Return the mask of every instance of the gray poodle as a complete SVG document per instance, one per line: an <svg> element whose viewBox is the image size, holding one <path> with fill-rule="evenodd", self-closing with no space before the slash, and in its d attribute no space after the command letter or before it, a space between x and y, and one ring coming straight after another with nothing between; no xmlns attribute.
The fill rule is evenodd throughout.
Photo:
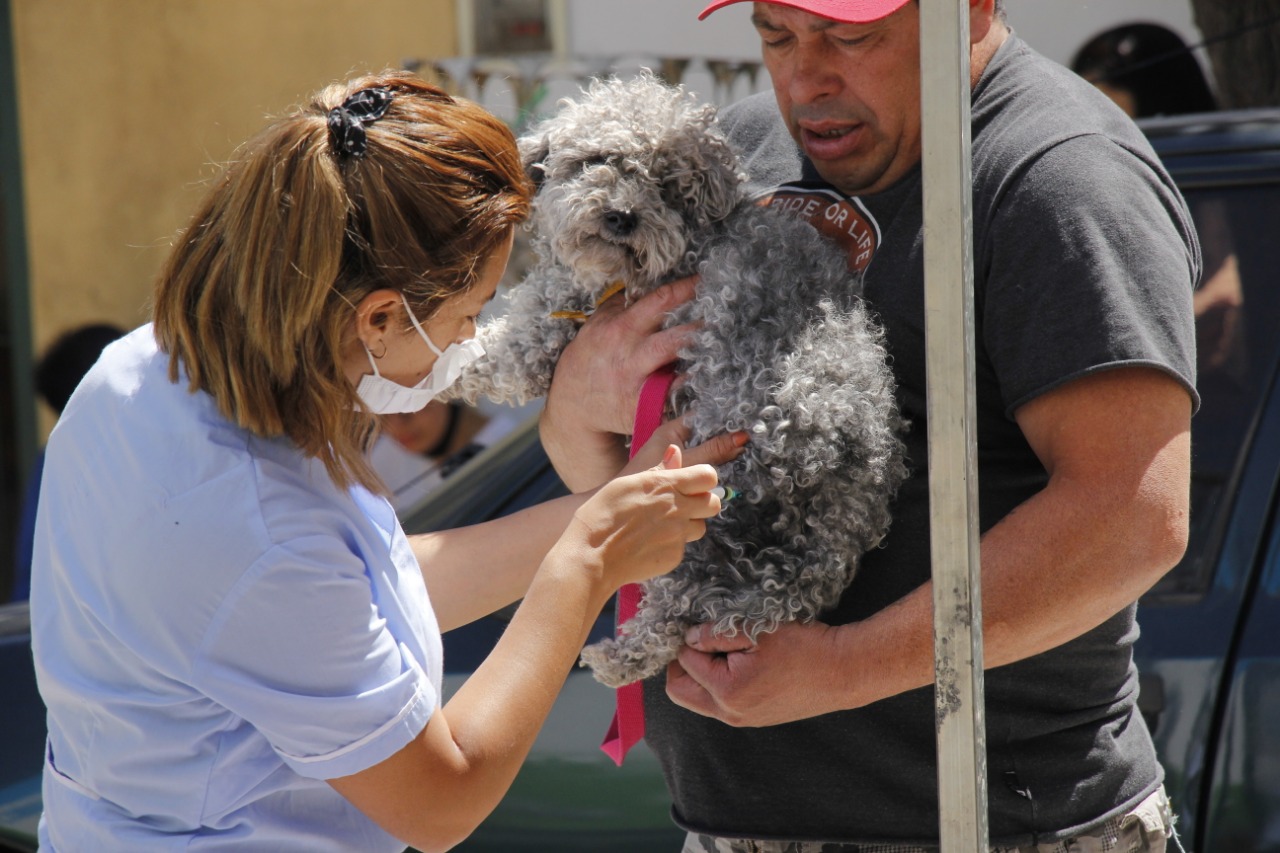
<svg viewBox="0 0 1280 853"><path fill-rule="evenodd" d="M676 655L687 627L708 622L722 635L744 633L753 640L787 621L812 621L836 604L855 572L860 556L881 541L889 524L889 502L905 473L894 390L880 331L869 319L845 256L803 220L749 201L736 157L715 124L714 107L696 104L692 96L647 74L628 81L598 81L519 141L524 162L539 186L531 216L537 265L508 295L509 310L478 333L487 352L455 387L456 396L520 403L546 395L558 356L589 312L621 284L630 301L679 276L700 275L696 298L671 314L668 324L701 323L677 365L685 380L669 402L669 413L685 417L695 443L728 430L744 430L751 437L742 455L719 470L721 481L737 492L675 571L645 583L639 612L616 637L587 647L581 658L601 682L615 687L656 674Z"/></svg>

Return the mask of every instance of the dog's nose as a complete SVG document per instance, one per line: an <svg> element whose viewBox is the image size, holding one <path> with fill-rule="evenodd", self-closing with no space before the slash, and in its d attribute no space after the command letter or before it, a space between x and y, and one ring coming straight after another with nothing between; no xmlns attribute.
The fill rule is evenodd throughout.
<svg viewBox="0 0 1280 853"><path fill-rule="evenodd" d="M639 223L636 215L630 211L610 210L604 214L604 224L608 231L619 237L625 237L633 233Z"/></svg>

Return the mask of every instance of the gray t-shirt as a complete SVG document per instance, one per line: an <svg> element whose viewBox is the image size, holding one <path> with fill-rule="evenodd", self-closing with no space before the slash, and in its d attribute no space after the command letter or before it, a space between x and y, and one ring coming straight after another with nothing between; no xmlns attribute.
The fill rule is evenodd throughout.
<svg viewBox="0 0 1280 853"><path fill-rule="evenodd" d="M1144 365L1170 373L1195 397L1192 291L1200 270L1199 249L1185 205L1142 134L1106 97L1011 36L986 69L973 95L974 244L980 523L983 532L1043 487L1047 476L1011 415L1019 405L1070 380L1110 367ZM922 688L859 709L763 729L736 729L677 708L667 700L659 680L646 686L647 739L666 770L677 822L688 829L731 837L936 844L938 824L933 689ZM985 673L991 842L1032 845L1070 834L1132 807L1163 779L1147 729L1136 710L1137 674L1132 662L1136 607L1132 605L1092 631L1047 653ZM850 200L825 184L775 129L781 125L772 98L758 95L723 117L735 144L753 135L764 144L749 163L759 183L793 182L772 195L848 246L851 266L864 270L865 298L885 327L902 410L912 425L905 437L912 474L895 501L893 525L882 547L868 554L842 603L824 619L836 625L868 617L926 582L930 575L921 191L919 167L883 193Z"/></svg>

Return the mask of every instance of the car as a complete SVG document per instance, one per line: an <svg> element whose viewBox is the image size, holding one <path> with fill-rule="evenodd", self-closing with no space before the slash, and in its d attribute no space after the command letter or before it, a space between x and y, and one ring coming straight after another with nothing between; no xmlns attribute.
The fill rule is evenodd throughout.
<svg viewBox="0 0 1280 853"><path fill-rule="evenodd" d="M1139 706L1154 735L1185 844L1200 853L1280 853L1280 699L1280 330L1280 110L1257 110L1140 121L1185 196L1205 246L1206 278L1196 297L1200 410L1194 419L1191 534L1185 558L1141 601L1136 655L1141 675ZM670 820L668 796L656 760L640 743L620 769L598 748L612 715L613 694L579 669L573 672L509 794L472 837L457 848L465 853L678 850L684 835ZM566 493L537 441L536 416L468 462L427 499L401 516L407 532L422 532L485 521ZM25 604L0 607L0 674L6 694L0 731L0 850L33 850L43 752L43 718L31 668ZM446 694L455 690L493 647L511 613L507 609L445 636ZM592 630L593 639L612 631L613 613L606 609Z"/></svg>

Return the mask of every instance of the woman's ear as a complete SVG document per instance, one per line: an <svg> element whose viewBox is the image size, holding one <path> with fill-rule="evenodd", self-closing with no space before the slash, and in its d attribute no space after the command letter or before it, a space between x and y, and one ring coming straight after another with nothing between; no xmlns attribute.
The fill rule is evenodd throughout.
<svg viewBox="0 0 1280 853"><path fill-rule="evenodd" d="M356 336L371 350L377 351L376 343L392 328L392 322L402 309L402 301L400 293L387 287L370 292L356 305Z"/></svg>

